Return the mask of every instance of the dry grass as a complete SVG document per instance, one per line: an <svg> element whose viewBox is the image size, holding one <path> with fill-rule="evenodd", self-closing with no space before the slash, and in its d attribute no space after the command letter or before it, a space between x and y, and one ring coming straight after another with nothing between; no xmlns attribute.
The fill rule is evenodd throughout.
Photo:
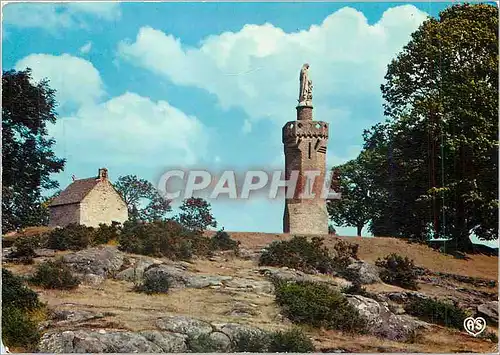
<svg viewBox="0 0 500 355"><path fill-rule="evenodd" d="M279 310L274 302L274 296L219 288L191 289L172 289L169 294L157 295L148 295L134 292L132 283L108 279L98 286L81 285L75 290L70 291L35 289L40 294L40 299L52 309L85 310L102 313L106 315L103 319L92 320L78 326L85 327L125 329L136 331L155 328L155 322L158 318L170 315L184 315L217 323L234 322L255 326L270 330L288 328L290 324L279 319ZM433 326L419 334L412 343L390 341L367 335L351 335L340 332L306 329L318 349L334 349L343 348L353 352L414 352L433 353L456 352L495 352L495 344L483 339L478 339L461 332L437 326ZM360 244L359 258L372 262L392 252L396 252L414 259L417 265L423 266L432 270L493 279L497 278L498 258L479 255L472 255L469 260L458 260L421 245L409 244L402 240L390 238L353 238L345 237L341 239ZM211 259L195 259L188 266L189 271L201 274L239 277L257 280L265 279L255 269L257 265L254 261L228 256ZM283 234L249 233L229 233L233 239L239 240L245 249L260 249L274 240L283 240L291 237ZM37 257L35 265L3 264L17 274L29 275L41 260ZM442 294L453 295L453 291L435 285L421 285L421 292L431 295L438 296ZM384 284L366 285L366 290L374 292L401 291L399 287ZM249 315L231 315L235 310L249 312ZM333 245L332 236L325 236L326 245ZM491 292L492 288L483 290Z"/></svg>
<svg viewBox="0 0 500 355"><path fill-rule="evenodd" d="M332 246L335 239L342 239L359 245L358 255L360 259L373 263L379 258L382 258L391 253L396 252L401 255L413 259L416 265L424 267L437 272L444 272L474 277L479 277L494 280L498 280L498 257L494 256L478 255L468 255L469 259L465 260L457 259L450 255L440 253L427 246L418 244L411 244L404 240L396 238L382 237L373 238L355 237L336 237L329 235L325 235L325 245ZM288 234L257 233L241 232L228 232L232 238L240 241L243 248L254 249L258 249L263 247L275 240L285 240L292 237Z"/></svg>
<svg viewBox="0 0 500 355"><path fill-rule="evenodd" d="M274 296L258 294L251 292L240 292L214 288L198 289L174 289L167 295L147 295L133 292L131 283L107 280L99 287L81 286L75 291L65 291L36 289L42 301L46 302L50 308L87 310L107 314L105 318L88 322L79 327L117 328L135 331L155 328L156 319L171 315L184 315L216 323L235 322L259 327L269 330L283 329L289 327L289 323L278 320L279 309L274 303ZM353 352L432 352L437 353L465 351L480 352L492 352L494 344L483 339L477 339L460 332L433 325L431 329L423 331L412 344L386 340L367 335L351 335L336 331L328 331L306 328L306 332L310 335L318 349L343 348ZM193 271L197 270L203 274L231 275L258 279L262 277L249 271L256 266L250 261L230 258L221 262L212 262L204 259L196 260L191 267ZM246 316L231 316L230 313L235 310L241 310L242 305L253 310L252 315ZM399 290L396 286L384 285L372 285L393 290ZM223 264L226 269L219 269Z"/></svg>
<svg viewBox="0 0 500 355"><path fill-rule="evenodd" d="M2 247L11 247L15 240L21 237L29 237L41 234L47 232L51 231L53 228L48 227L44 226L39 226L37 227L28 227L17 232L13 231L2 235Z"/></svg>
<svg viewBox="0 0 500 355"><path fill-rule="evenodd" d="M28 236L28 237L32 236L51 231L53 228L45 226L38 226L34 227L27 227L17 232L9 232L2 237L7 238L15 238L24 236Z"/></svg>
<svg viewBox="0 0 500 355"><path fill-rule="evenodd" d="M112 319L113 323L120 324L121 328L135 331L154 328L154 321L162 316L175 315L183 315L214 322L235 322L246 323L260 326L264 328L275 327L278 310L274 304L274 297L255 294L251 292L226 292L216 289L173 289L169 294L147 295L132 291L132 284L111 280L107 280L98 287L80 286L77 290L67 291L47 290L36 288L41 300L48 303L49 308L89 310L96 312L112 312L114 315ZM251 317L236 317L228 315L242 304L249 304L255 311L255 315Z"/></svg>
<svg viewBox="0 0 500 355"><path fill-rule="evenodd" d="M380 352L436 353L470 352L479 353L495 352L495 344L481 340L457 331L453 331L439 326L433 326L431 329L420 332L413 343L405 343L387 340L365 335L351 335L333 331L322 331L312 334L315 339L315 345L321 349L343 348L351 352L375 353Z"/></svg>

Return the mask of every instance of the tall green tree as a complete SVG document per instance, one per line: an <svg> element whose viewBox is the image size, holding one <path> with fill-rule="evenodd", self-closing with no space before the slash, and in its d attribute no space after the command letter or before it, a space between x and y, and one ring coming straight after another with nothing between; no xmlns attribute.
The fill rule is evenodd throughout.
<svg viewBox="0 0 500 355"><path fill-rule="evenodd" d="M57 118L56 111L55 91L49 87L48 81L44 80L38 83L34 83L31 76L31 69L23 71L3 71L2 84L2 228L4 232L28 226L34 226L43 224L45 220L45 210L43 206L42 190L58 188L58 183L50 178L50 174L63 171L65 160L56 157L53 151L54 139L48 137L47 126L55 123Z"/></svg>
<svg viewBox="0 0 500 355"><path fill-rule="evenodd" d="M330 218L336 226L343 227L357 227L357 236L361 236L362 229L371 219L374 213L372 200L373 196L373 183L371 180L371 175L367 173L366 168L369 167L369 152L363 151L357 158L333 169L339 172L341 200L331 200L327 202L327 208Z"/></svg>
<svg viewBox="0 0 500 355"><path fill-rule="evenodd" d="M435 236L451 238L459 250L471 249L470 233L474 233L482 240L497 239L498 216L498 9L495 5L481 4L451 6L440 13L439 18L426 20L411 37L410 41L390 64L381 89L385 102L384 107L388 122L376 126L365 133L365 149L373 149L380 156L386 155L387 160L378 167L378 171L386 170L376 183L387 193L386 206L381 208L372 223L372 229L381 228L386 221L391 220L390 230L395 234L424 239L431 228Z"/></svg>
<svg viewBox="0 0 500 355"><path fill-rule="evenodd" d="M124 200L128 207L129 219L132 220L140 220L150 222L157 220L165 220L167 212L171 211L170 201L163 198L157 189L153 185L152 183L144 179L140 179L135 175L120 176L114 186Z"/></svg>
<svg viewBox="0 0 500 355"><path fill-rule="evenodd" d="M201 198L192 197L185 199L180 207L181 212L179 214L176 218L178 222L188 229L195 232L201 233L209 227L217 228L217 222L212 213L211 208L211 204L207 201Z"/></svg>

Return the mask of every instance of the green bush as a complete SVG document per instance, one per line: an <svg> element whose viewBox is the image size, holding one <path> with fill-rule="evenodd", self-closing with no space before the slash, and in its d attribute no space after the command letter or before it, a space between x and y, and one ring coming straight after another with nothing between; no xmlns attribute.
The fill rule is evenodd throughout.
<svg viewBox="0 0 500 355"><path fill-rule="evenodd" d="M38 326L36 322L30 318L29 314L21 309L15 307L3 306L2 309L2 338L6 346L11 347L21 348L29 352L34 352L40 339L41 335L38 330Z"/></svg>
<svg viewBox="0 0 500 355"><path fill-rule="evenodd" d="M38 329L37 323L32 315L33 312L43 308L43 304L39 302L37 294L23 284L23 280L19 277L14 275L8 269L2 269L2 338L6 346L20 348L27 352L35 352L40 336Z"/></svg>
<svg viewBox="0 0 500 355"><path fill-rule="evenodd" d="M282 352L301 353L314 352L315 350L314 346L312 342L307 335L303 333L300 329L295 328L285 331L279 331L272 333L270 337L269 352Z"/></svg>
<svg viewBox="0 0 500 355"><path fill-rule="evenodd" d="M239 248L240 242L232 239L228 233L222 230L219 230L210 240L211 249L214 250L232 250L237 251Z"/></svg>
<svg viewBox="0 0 500 355"><path fill-rule="evenodd" d="M172 259L188 259L193 255L210 255L210 239L199 234L200 233L190 231L177 222L171 220L166 221L157 221L150 223L143 223L130 221L126 221L118 238L120 244L119 249L126 252L161 257L166 257Z"/></svg>
<svg viewBox="0 0 500 355"><path fill-rule="evenodd" d="M80 284L80 280L73 276L69 267L60 260L54 261L47 261L39 265L36 272L30 280L32 284L40 286L47 289L56 289L67 290L76 288Z"/></svg>
<svg viewBox="0 0 500 355"><path fill-rule="evenodd" d="M316 271L327 274L334 271L334 262L327 248L322 245L324 239L315 237L309 242L306 237L300 236L294 236L291 240L281 241L275 241L271 243L261 255L259 261L259 266L270 266L287 267L311 273Z"/></svg>
<svg viewBox="0 0 500 355"><path fill-rule="evenodd" d="M342 293L335 290L326 285L307 281L297 282L291 282L275 281L276 302L281 307L283 314L289 318L294 323L347 331L355 331L362 332L365 327L365 321L359 314L356 308L349 304L347 299Z"/></svg>
<svg viewBox="0 0 500 355"><path fill-rule="evenodd" d="M409 303L405 308L406 313L428 322L445 326L458 329L463 329L463 322L468 316L466 312L457 306L453 304L435 299L424 299L416 298Z"/></svg>
<svg viewBox="0 0 500 355"><path fill-rule="evenodd" d="M99 228L95 229L94 234L93 232L91 244L94 245L106 244L112 240L117 240L119 233L119 224L113 221L112 225L100 224Z"/></svg>
<svg viewBox="0 0 500 355"><path fill-rule="evenodd" d="M262 332L250 332L249 331L240 333L233 341L232 344L234 352L240 352L263 353L268 352L270 340L270 335L266 333Z"/></svg>
<svg viewBox="0 0 500 355"><path fill-rule="evenodd" d="M358 295L370 298L373 298L373 295L369 292L362 286L360 282L353 282L351 286L344 287L341 291L341 292L345 294Z"/></svg>
<svg viewBox="0 0 500 355"><path fill-rule="evenodd" d="M414 290L418 289L417 282L417 275L415 266L412 260L394 253L387 256L382 260L378 259L375 264L377 266L382 268L380 275L381 279L386 283Z"/></svg>
<svg viewBox="0 0 500 355"><path fill-rule="evenodd" d="M195 336L189 336L187 339L187 344L190 352L197 353L212 353L220 351L220 347L218 342L210 337L209 334L202 334Z"/></svg>
<svg viewBox="0 0 500 355"><path fill-rule="evenodd" d="M44 247L44 240L42 235L36 235L34 236L23 236L16 239L13 244L13 250L10 256L19 259L22 263L27 264L33 263L33 259L36 255L35 250L36 249Z"/></svg>
<svg viewBox="0 0 500 355"><path fill-rule="evenodd" d="M337 270L343 270L351 263L351 259L358 259L357 253L358 251L359 245L354 243L350 243L346 241L338 239L334 246L334 254L333 258L335 266Z"/></svg>
<svg viewBox="0 0 500 355"><path fill-rule="evenodd" d="M261 353L270 352L268 353L282 352L303 353L315 351L314 345L307 335L299 328L294 328L284 331L276 331L271 333L257 332L243 332L239 334L237 338L233 340L233 350L236 352L254 352Z"/></svg>
<svg viewBox="0 0 500 355"><path fill-rule="evenodd" d="M60 250L81 250L87 248L90 244L93 238L94 230L92 227L88 227L83 225L71 224L63 228L57 228L50 232L48 236L48 243L47 247L51 249Z"/></svg>
<svg viewBox="0 0 500 355"><path fill-rule="evenodd" d="M484 339L488 339L492 342L494 343L498 343L499 341L497 334L494 332L484 332L480 334L479 337Z"/></svg>
<svg viewBox="0 0 500 355"><path fill-rule="evenodd" d="M164 273L145 273L143 279L142 283L136 286L135 289L138 292L143 292L147 294L168 293L171 285L171 282L168 275Z"/></svg>
<svg viewBox="0 0 500 355"><path fill-rule="evenodd" d="M32 290L23 284L22 278L14 275L10 270L3 268L2 271L2 302L3 306L10 306L26 310L33 310L41 307L41 303L39 302L37 293Z"/></svg>

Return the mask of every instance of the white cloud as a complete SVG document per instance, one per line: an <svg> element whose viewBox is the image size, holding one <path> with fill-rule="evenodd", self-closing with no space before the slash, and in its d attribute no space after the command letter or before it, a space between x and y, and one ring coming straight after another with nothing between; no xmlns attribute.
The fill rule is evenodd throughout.
<svg viewBox="0 0 500 355"><path fill-rule="evenodd" d="M80 27L88 27L88 17L95 17L106 21L110 21L119 18L121 14L119 3L115 2L103 3L105 2L91 3L79 3L75 2L66 4L60 3L9 3L2 7L3 17L4 24L25 28L43 28L50 31L77 26Z"/></svg>
<svg viewBox="0 0 500 355"><path fill-rule="evenodd" d="M83 54L85 54L89 53L92 47L92 42L90 41L86 43L86 44L79 48L79 52Z"/></svg>
<svg viewBox="0 0 500 355"><path fill-rule="evenodd" d="M380 100L380 87L388 63L409 39L411 34L428 16L410 4L388 9L377 23L369 25L364 15L355 9L345 7L327 17L320 26L313 25L308 30L292 33L287 33L271 24L259 25L245 25L238 33L228 32L204 38L199 47L186 47L178 38L149 27L141 28L134 42L121 42L118 49L121 56L134 64L161 75L175 84L201 88L215 95L222 108L242 107L252 120L269 118L281 123L289 121L298 97L298 71L305 61L311 64L311 76L314 86L315 117L332 121L331 112L340 112L345 116L352 116L352 102L364 102L368 98Z"/></svg>
<svg viewBox="0 0 500 355"><path fill-rule="evenodd" d="M15 66L15 70L23 70L28 67L32 69L32 74L33 80L37 82L45 78L50 79L50 87L56 90L56 99L63 108L66 105L74 105L78 106L94 102L100 98L105 94L103 82L97 69L89 62L83 59L66 54L60 56L56 56L47 54L32 54L17 62Z"/></svg>
<svg viewBox="0 0 500 355"><path fill-rule="evenodd" d="M207 143L203 126L196 117L191 117L164 101L154 102L148 98L129 92L102 103L82 106L73 116L60 118L50 132L55 136L58 144L65 142L66 155L77 156L80 161L95 162L103 160L111 162L116 165L127 164L139 164L157 167L165 164L182 165L187 165L196 163L200 155L205 151Z"/></svg>
<svg viewBox="0 0 500 355"><path fill-rule="evenodd" d="M121 17L121 11L118 2L74 2L67 4L69 13L75 14L84 13L89 14L104 20L111 21L117 19Z"/></svg>
<svg viewBox="0 0 500 355"><path fill-rule="evenodd" d="M43 54L32 54L19 61L16 65L16 71L28 67L32 68L32 75L34 82L48 77L50 87L57 90L56 98L62 105L71 104L74 109L73 113L61 115L56 124L49 128L49 134L55 138L57 154L69 160L67 164L74 168L80 164L127 166L133 165L156 168L168 165L184 166L196 163L207 151L207 130L197 118L188 115L163 100L155 101L131 92L103 101L104 86L98 71L89 61L65 54L58 56Z"/></svg>

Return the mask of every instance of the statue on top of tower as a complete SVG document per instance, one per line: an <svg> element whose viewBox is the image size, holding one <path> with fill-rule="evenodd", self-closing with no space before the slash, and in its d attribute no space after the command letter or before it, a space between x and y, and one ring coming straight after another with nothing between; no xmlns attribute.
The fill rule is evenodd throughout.
<svg viewBox="0 0 500 355"><path fill-rule="evenodd" d="M300 87L299 94L299 106L312 106L312 90L313 86L308 74L309 64L305 63L302 67L299 78Z"/></svg>

